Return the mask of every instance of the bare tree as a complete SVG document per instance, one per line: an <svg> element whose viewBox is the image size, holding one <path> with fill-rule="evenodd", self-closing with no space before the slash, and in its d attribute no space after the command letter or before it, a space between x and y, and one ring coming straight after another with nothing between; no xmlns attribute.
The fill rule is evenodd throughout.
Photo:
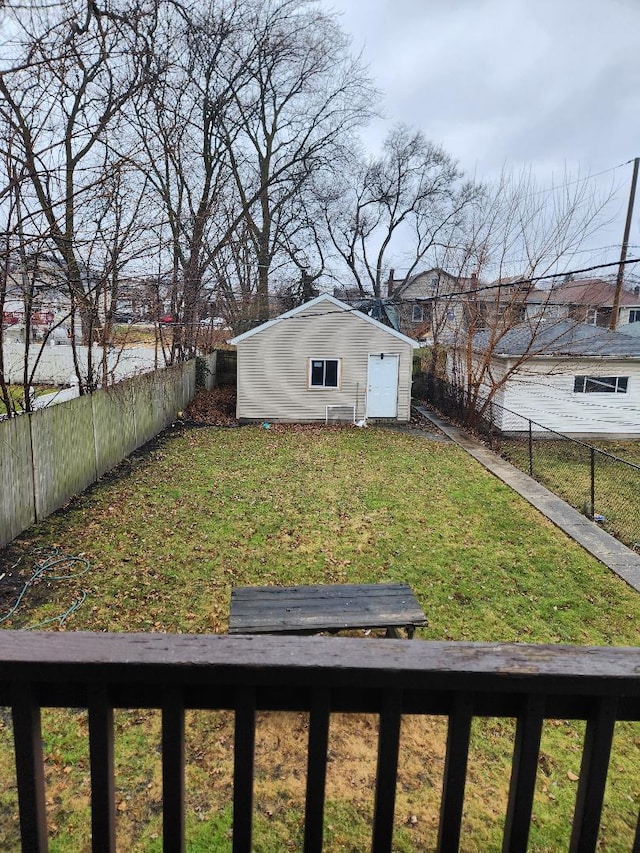
<svg viewBox="0 0 640 853"><path fill-rule="evenodd" d="M428 254L447 239L450 231L460 224L467 206L477 197L478 189L470 183L461 183L462 175L455 162L439 147L426 139L421 131L400 125L390 131L384 143L381 156L363 160L357 153L344 171L348 178L328 195L325 207L325 221L333 246L352 274L361 294L372 293L377 297L381 296L388 255L400 239L406 246L409 259L406 269L405 281L409 279Z"/></svg>
<svg viewBox="0 0 640 853"><path fill-rule="evenodd" d="M358 59L350 57L348 40L332 17L306 0L257 0L249 14L242 47L247 75L238 88L234 86L233 107L226 122L227 153L244 223L257 255L258 275L256 301L256 322L268 318L269 281L274 260L279 253L290 256L294 232L299 233L300 223L295 212L301 198L310 191L312 176L332 162L351 133L370 117L374 93Z"/></svg>
<svg viewBox="0 0 640 853"><path fill-rule="evenodd" d="M10 46L0 71L0 90L4 111L21 146L13 151L29 179L31 191L27 204L34 228L47 231L64 270L71 305L80 315L84 343L90 344L95 330L100 328L101 320L95 309L85 251L94 233L87 210L103 182L105 157L119 132L125 107L146 82L151 71L152 41L156 18L156 8L125 2L102 9L92 2L81 11L69 0L48 4L8 5ZM90 368L86 376L78 369L81 393L94 387Z"/></svg>
<svg viewBox="0 0 640 853"><path fill-rule="evenodd" d="M554 345L553 325L557 324L559 336L566 328L566 316L554 303L551 281L555 276L559 281L575 262L585 242L605 224L611 193L595 194L585 180L576 180L567 175L561 187L548 191L539 189L529 172L515 176L505 171L495 186L489 188L467 212L466 222L450 236L448 249L440 256L449 269L455 271L458 287L434 297L434 315L433 340L434 348L444 347L449 353L449 376L464 390L468 415L471 420L481 417L505 383L535 355L541 355L542 332L549 350ZM526 332L527 344L505 371L493 372L493 358L505 336L520 324ZM461 307L455 326L442 321L455 305Z"/></svg>
<svg viewBox="0 0 640 853"><path fill-rule="evenodd" d="M191 357L195 353L196 335L204 286L214 258L229 238L241 217L224 221L230 205L228 187L230 175L223 131L224 117L244 68L245 60L237 50L244 0L223 4L208 3L205 7L188 10L185 6L170 10L156 39L158 60L164 70L150 88L139 93L132 120L140 145L135 161L149 182L158 219L169 236L166 246L168 265L171 269L171 309L174 320L171 360Z"/></svg>

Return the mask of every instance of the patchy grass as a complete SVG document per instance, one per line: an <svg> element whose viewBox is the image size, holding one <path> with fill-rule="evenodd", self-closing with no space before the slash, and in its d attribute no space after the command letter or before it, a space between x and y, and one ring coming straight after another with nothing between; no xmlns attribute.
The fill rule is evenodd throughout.
<svg viewBox="0 0 640 853"><path fill-rule="evenodd" d="M233 585L405 581L411 584L430 621L416 633L420 638L636 645L640 597L453 445L381 429L274 428L194 429L173 435L128 462L68 508L32 530L5 553L7 567L23 553L25 570L34 562L33 548L52 544L90 561L89 574L33 591L38 603L31 608L28 598L7 627L26 627L65 611L83 588L88 598L67 623L67 628L120 631L225 632ZM256 851L300 850L305 774L306 714L260 714L256 742ZM189 851L229 849L233 727L227 713L193 712L187 718L187 787ZM327 796L326 851L356 851L368 849L377 734L375 717L332 718ZM161 849L159 718L157 712L118 712L116 770L119 846L132 852ZM446 730L443 719L408 717L403 723L394 850L403 852L435 847ZM86 715L49 710L44 717L53 853L87 848L88 768L86 761ZM513 743L513 721L487 720L474 723L462 850L499 849ZM545 725L530 849L549 852L566 846L579 769L582 730L579 725L551 722ZM637 725L618 726L602 832L603 850L630 849L638 807L637 753L640 737ZM15 849L17 832L10 757L10 726L0 727L0 848Z"/></svg>
<svg viewBox="0 0 640 853"><path fill-rule="evenodd" d="M24 386L20 384L12 384L7 386L10 399L16 411L21 412L24 410ZM58 390L57 386L39 385L33 385L30 390L35 397L54 392ZM7 409L2 399L0 399L0 415L6 414Z"/></svg>

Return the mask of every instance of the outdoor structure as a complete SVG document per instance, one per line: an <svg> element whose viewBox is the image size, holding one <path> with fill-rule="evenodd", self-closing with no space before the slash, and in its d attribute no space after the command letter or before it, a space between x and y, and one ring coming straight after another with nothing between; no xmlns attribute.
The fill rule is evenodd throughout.
<svg viewBox="0 0 640 853"><path fill-rule="evenodd" d="M485 382L487 394L494 387L492 416L495 427L505 432L527 430L529 419L550 429L567 434L640 434L640 338L573 321L564 320L557 322L541 321L546 324L523 324L507 331L493 346L490 365L491 385ZM475 359L481 359L488 346L489 331L482 331L474 337ZM460 385L461 372L458 364L455 380ZM449 371L453 370L453 358L449 359Z"/></svg>
<svg viewBox="0 0 640 853"><path fill-rule="evenodd" d="M250 853L255 812L256 738L257 711L286 711L309 715L303 833L305 853L321 853L325 848L325 800L331 718L334 713L376 715L380 724L370 846L372 853L392 853L394 842L395 795L399 783L400 734L404 715L439 715L449 728L443 768L436 850L459 851L464 830L464 849L477 849L471 829L462 827L472 726L482 716L516 719L508 800L501 814L499 801L495 813L503 828L502 851L527 850L540 762L540 744L545 720L586 720L573 817L568 817L571 851L596 851L609 766L617 764L611 750L617 721L640 721L640 676L635 648L417 641L322 637L247 636L13 631L0 631L0 701L12 711L22 850L46 852L48 848L47 801L41 708L49 706L87 709L92 849L95 853L117 849L115 746L118 735L113 708L159 708L162 716L162 782L163 850L185 851L186 711L222 709L235 717L232 839L228 847L238 853ZM640 822L628 848L637 851L640 845ZM62 767L46 766L53 780ZM117 771L127 780L127 767ZM278 757L265 756L274 766Z"/></svg>
<svg viewBox="0 0 640 853"><path fill-rule="evenodd" d="M240 421L277 421L300 422L356 421L367 418L409 421L410 415L412 368L412 351L420 345L415 341L352 308L329 294L323 294L306 303L230 340L237 348L238 358L237 381L237 416Z"/></svg>

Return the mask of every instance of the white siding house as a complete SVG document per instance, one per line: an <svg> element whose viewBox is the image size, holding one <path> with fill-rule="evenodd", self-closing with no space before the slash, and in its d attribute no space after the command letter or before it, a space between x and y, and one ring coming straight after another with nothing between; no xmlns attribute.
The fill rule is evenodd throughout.
<svg viewBox="0 0 640 853"><path fill-rule="evenodd" d="M237 347L237 418L242 421L324 422L330 420L391 419L408 422L410 411L413 349L419 346L417 342L363 314L328 294L322 295L229 341Z"/></svg>
<svg viewBox="0 0 640 853"><path fill-rule="evenodd" d="M532 339L531 328L524 325L506 333L491 355L491 382L498 390L495 394L492 414L494 425L504 432L528 430L528 419L544 427L562 433L640 435L640 338L563 320ZM475 349L481 351L483 340L481 333L474 338Z"/></svg>

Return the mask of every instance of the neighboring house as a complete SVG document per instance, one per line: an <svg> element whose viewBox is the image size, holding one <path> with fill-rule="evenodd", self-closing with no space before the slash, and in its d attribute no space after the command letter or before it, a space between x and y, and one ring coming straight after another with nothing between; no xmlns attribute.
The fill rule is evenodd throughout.
<svg viewBox="0 0 640 853"><path fill-rule="evenodd" d="M606 328L610 326L616 287L615 282L602 279L576 279L567 281L548 291L533 289L527 296L527 317L533 317L542 314L550 319L571 318L579 322ZM620 295L617 322L618 327L628 324L640 323L640 290L637 286L633 291L623 289Z"/></svg>
<svg viewBox="0 0 640 853"><path fill-rule="evenodd" d="M414 275L406 279L395 279L392 270L387 283L387 296L397 307L400 331L408 335L423 338L433 338L434 334L450 332L460 328L464 322L464 310L465 300L458 295L463 290L477 286L477 278L462 278L455 276L440 268L433 268Z"/></svg>
<svg viewBox="0 0 640 853"><path fill-rule="evenodd" d="M324 422L333 420L390 419L407 422L410 416L412 353L419 343L327 294L323 294L230 340L237 348L237 418L242 421Z"/></svg>
<svg viewBox="0 0 640 853"><path fill-rule="evenodd" d="M475 273L468 277L456 276L440 268L432 268L400 281L390 276L388 283L388 292L398 310L400 331L428 342L451 343L461 332L493 326L497 323L510 324L521 322L525 318L524 301L531 286L517 277L488 284L480 281Z"/></svg>
<svg viewBox="0 0 640 853"><path fill-rule="evenodd" d="M522 324L507 331L493 348L490 358L491 386L497 389L494 394L493 420L498 429L508 432L528 430L527 418L560 433L640 434L640 337L567 320L537 326L535 333L530 324ZM489 335L486 331L474 335L474 350L479 361L487 350ZM459 364L457 382L462 379ZM490 386L485 383L487 393Z"/></svg>

